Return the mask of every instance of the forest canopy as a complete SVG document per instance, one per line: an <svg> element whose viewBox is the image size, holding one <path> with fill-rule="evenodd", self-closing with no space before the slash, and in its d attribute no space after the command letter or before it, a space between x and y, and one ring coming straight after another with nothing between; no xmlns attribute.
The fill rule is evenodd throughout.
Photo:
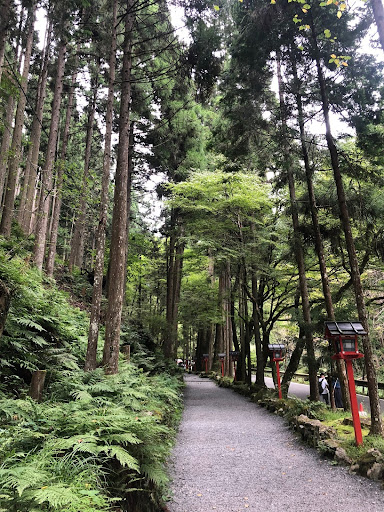
<svg viewBox="0 0 384 512"><path fill-rule="evenodd" d="M203 0L94 0L0 0L0 299L0 393L22 400L30 393L34 401L10 412L22 419L45 398L66 401L71 394L59 389L73 381L72 395L91 407L104 388L112 407L121 399L117 385L138 378L163 416L166 402L139 375L141 367L153 373L174 370L176 360L197 371L222 369L225 377L234 377L233 353L237 359L236 379L262 388L269 363L268 344L285 342L288 356L283 383L284 391L298 370L309 375L311 401L319 399L317 375L322 370L339 377L346 409L349 403L344 364L332 362L324 334L324 321L360 321L368 335L359 340L364 358L354 364L359 378L366 380L371 407L371 433L382 434L377 383L384 382L384 326L383 76L384 14L381 0L347 2L312 0L225 0L216 3ZM148 456L136 450L142 432L120 442L134 446L129 454L108 446L88 424L87 443L92 458L101 452L143 478L149 488L151 479L139 462ZM35 508L55 500L42 492L30 496ZM172 380L171 406L178 409L177 383ZM138 366L130 370L126 360L132 353ZM143 390L127 398L138 406ZM94 510L105 510L107 503L102 496ZM12 498L13 481L8 480L7 500ZM52 411L61 420L65 407ZM114 375L110 389L103 379ZM154 422L154 436L161 435Z"/></svg>

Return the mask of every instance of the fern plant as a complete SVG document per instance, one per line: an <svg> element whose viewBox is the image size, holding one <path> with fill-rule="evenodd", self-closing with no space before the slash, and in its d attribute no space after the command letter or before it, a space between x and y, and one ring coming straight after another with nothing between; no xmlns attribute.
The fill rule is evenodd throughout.
<svg viewBox="0 0 384 512"><path fill-rule="evenodd" d="M166 375L150 376L134 366L122 362L120 375L105 376L101 370L87 373L80 371L66 372L52 387L51 401L39 404L29 399L0 399L0 488L5 490L0 495L0 509L20 511L40 510L76 512L109 510L111 499L119 499L126 503L143 501L143 510L151 510L150 503L156 508L167 483L167 476L163 466L176 433L168 417L178 416L181 410L180 379Z"/></svg>

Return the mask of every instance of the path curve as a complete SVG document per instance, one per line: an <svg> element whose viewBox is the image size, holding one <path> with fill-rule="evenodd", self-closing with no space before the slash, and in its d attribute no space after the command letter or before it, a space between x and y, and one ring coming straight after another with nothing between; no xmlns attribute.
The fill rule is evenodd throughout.
<svg viewBox="0 0 384 512"><path fill-rule="evenodd" d="M289 388L288 396L295 396L303 400L307 399L310 393L310 389L308 384L297 383L295 382L291 382ZM357 394L357 398L358 404L362 403L364 411L370 416L370 405L368 396L359 394ZM269 377L265 377L265 383L268 388L274 388L273 378ZM384 400L380 398L380 408L382 416L384 416ZM255 376L252 375L254 383L256 380Z"/></svg>
<svg viewBox="0 0 384 512"><path fill-rule="evenodd" d="M202 379L194 375L186 375L185 408L180 428L169 466L170 473L173 480L171 488L173 497L168 506L169 512L236 512L241 511L264 512L309 512L315 510L327 512L359 512L363 509L372 512L384 512L384 492L377 483L349 474L346 468L331 465L329 461L322 460L316 451L301 444L289 429L284 419L272 414L229 389L220 388L208 379Z"/></svg>

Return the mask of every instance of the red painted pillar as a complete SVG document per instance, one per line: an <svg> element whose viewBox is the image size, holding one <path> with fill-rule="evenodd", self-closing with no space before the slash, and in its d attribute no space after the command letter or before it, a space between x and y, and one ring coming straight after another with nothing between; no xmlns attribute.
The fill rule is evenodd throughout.
<svg viewBox="0 0 384 512"><path fill-rule="evenodd" d="M355 433L356 446L359 446L363 444L362 432L361 427L360 418L358 410L358 406L356 392L354 377L353 368L353 361L350 359L345 359L347 370L350 397L351 401L351 406L353 422Z"/></svg>
<svg viewBox="0 0 384 512"><path fill-rule="evenodd" d="M224 375L224 361L221 361L221 368L222 378Z"/></svg>
<svg viewBox="0 0 384 512"><path fill-rule="evenodd" d="M281 389L280 374L279 361L276 361L277 380L278 386L278 391L279 399L282 399L282 393Z"/></svg>
<svg viewBox="0 0 384 512"><path fill-rule="evenodd" d="M209 360L205 359L205 373L208 373L208 361Z"/></svg>

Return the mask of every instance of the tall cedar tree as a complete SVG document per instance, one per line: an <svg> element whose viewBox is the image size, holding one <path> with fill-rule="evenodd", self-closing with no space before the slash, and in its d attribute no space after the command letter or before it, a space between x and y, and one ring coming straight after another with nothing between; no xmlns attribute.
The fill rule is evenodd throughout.
<svg viewBox="0 0 384 512"><path fill-rule="evenodd" d="M96 249L94 271L94 281L90 319L87 350L85 365L85 371L96 369L97 359L97 346L98 340L102 292L104 264L106 232L108 201L108 192L110 177L112 129L114 92L116 68L117 26L117 16L118 0L113 0L112 31L110 41L109 72L108 92L105 124L106 128L104 147L102 187L101 192L99 218L96 236Z"/></svg>
<svg viewBox="0 0 384 512"><path fill-rule="evenodd" d="M118 369L121 319L124 295L125 281L127 230L127 200L129 145L131 86L132 35L135 18L134 4L133 0L127 0L125 5L124 24L123 63L122 67L119 122L119 139L117 155L117 164L115 178L115 186L110 255L109 282L114 284L108 290L108 306L106 314L106 325L105 340L103 352L103 363L107 374L116 374Z"/></svg>
<svg viewBox="0 0 384 512"><path fill-rule="evenodd" d="M15 118L10 153L8 159L8 174L7 185L4 202L3 213L0 226L0 233L7 237L10 236L13 217L18 173L22 152L22 136L24 124L24 116L27 99L28 78L31 59L34 31L35 14L38 2L34 1L29 9L26 28L27 36L24 54L24 59L23 70L21 78L21 89L18 101Z"/></svg>

